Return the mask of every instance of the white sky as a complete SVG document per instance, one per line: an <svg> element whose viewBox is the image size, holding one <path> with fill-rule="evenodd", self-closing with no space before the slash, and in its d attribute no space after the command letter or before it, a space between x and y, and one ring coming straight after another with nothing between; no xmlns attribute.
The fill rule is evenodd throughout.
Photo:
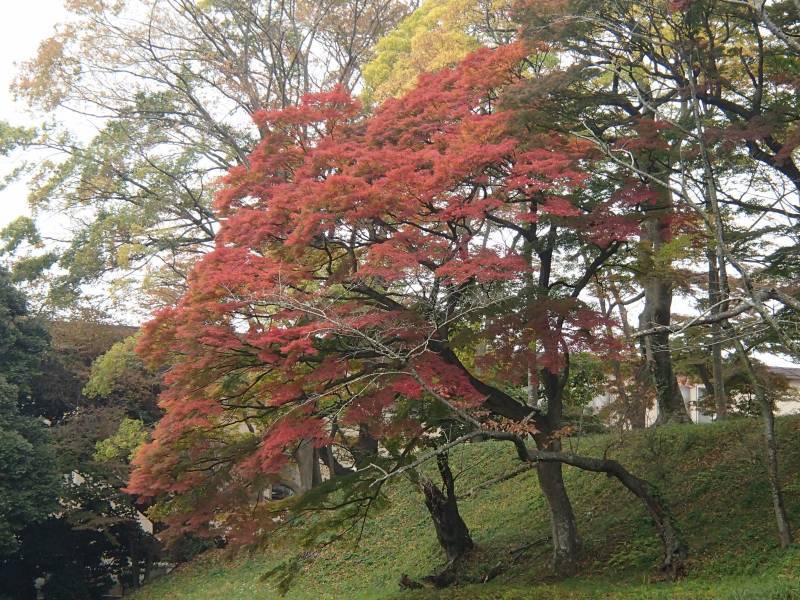
<svg viewBox="0 0 800 600"><path fill-rule="evenodd" d="M44 115L34 115L27 111L23 105L15 103L9 90L9 86L17 70L15 65L33 56L40 42L53 33L55 24L65 19L66 13L63 7L63 0L4 0L3 5L3 17L0 21L0 119L15 125L30 125L41 121ZM19 182L0 192L0 228L20 215L28 213L26 202L27 191L24 182ZM0 156L0 178L8 173L19 158L13 155L6 158Z"/></svg>

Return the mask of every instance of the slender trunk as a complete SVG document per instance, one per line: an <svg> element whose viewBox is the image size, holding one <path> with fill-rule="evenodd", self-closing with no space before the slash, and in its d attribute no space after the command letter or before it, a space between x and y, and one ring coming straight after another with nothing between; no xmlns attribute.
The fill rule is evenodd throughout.
<svg viewBox="0 0 800 600"><path fill-rule="evenodd" d="M555 573L569 575L575 572L579 557L581 544L573 509L563 480L562 465L558 463L539 463L537 467L537 475L541 490L547 501L550 512L553 553L552 564ZM569 355L565 353L564 360L564 368L562 373L553 373L545 369L541 371L540 376L547 400L547 413L543 430L533 436L539 450L558 452L562 449L559 437L553 435L561 426L563 407L563 392L569 376Z"/></svg>
<svg viewBox="0 0 800 600"><path fill-rule="evenodd" d="M776 522L778 536L781 547L785 548L792 544L793 537L786 511L779 474L778 452L772 404L767 396L763 382L755 371L742 343L736 338L735 343L736 351L755 393L756 399L759 404L764 428L765 457L768 477Z"/></svg>
<svg viewBox="0 0 800 600"><path fill-rule="evenodd" d="M649 387L646 380L646 368L638 368L634 377L636 388L634 395L628 393L620 362L616 359L613 364L613 372L620 397L624 400L624 418L629 424L632 429L642 429L646 427L647 410L649 406L649 399L646 392ZM614 299L627 345L632 345L632 329L629 322L628 313L620 291L613 281L609 281L609 288Z"/></svg>
<svg viewBox="0 0 800 600"><path fill-rule="evenodd" d="M717 420L724 420L727 416L727 399L725 390L722 355L722 325L719 321L711 325L712 344L712 368L714 401ZM708 292L712 315L717 314L725 309L722 302L723 296L720 284L720 271L716 249L709 246L707 250L708 268Z"/></svg>
<svg viewBox="0 0 800 600"><path fill-rule="evenodd" d="M633 429L643 429L647 424L647 403L644 392L644 388L636 375L637 389L633 394L629 393L625 376L622 372L622 362L617 358L611 360L611 372L614 378L614 386L616 390L620 424L624 427L626 422ZM615 303L606 308L606 300L602 286L598 286L598 295L601 309L606 317L611 317L612 306L616 306L619 316L626 345L631 343L632 333L627 310L619 290L612 280L608 280L608 288ZM615 334L610 324L606 324L606 334L611 338Z"/></svg>
<svg viewBox="0 0 800 600"><path fill-rule="evenodd" d="M724 225L717 192L717 184L710 151L705 139L705 128L703 117L708 117L708 111L702 107L697 94L697 84L691 60L682 54L683 63L689 67L687 71L689 88L691 95L691 112L698 134L698 139L703 168L703 183L708 227L712 236L707 247L709 296L712 315L724 312L727 308L730 289L726 269ZM712 326L712 351L713 373L717 419L724 419L727 414L727 400L725 391L722 358L722 322L714 322Z"/></svg>
<svg viewBox="0 0 800 600"><path fill-rule="evenodd" d="M792 343L772 321L771 317L756 296L748 273L730 253L725 244L724 225L717 195L717 188L710 154L704 140L704 128L699 100L697 94L697 86L690 61L685 56L683 61L691 67L687 70L694 119L698 129L701 154L704 170L704 181L707 204L711 211L709 226L714 235L717 269L719 276L719 289L722 301L729 297L730 288L725 268L726 260L738 271L755 309L785 343L788 341L787 347L792 347ZM732 335L734 346L738 357L754 390L761 411L764 428L765 454L767 470L779 540L782 547L788 547L793 541L791 528L787 517L779 475L777 443L775 433L772 403L768 397L763 383L753 367L748 354L738 336ZM732 326L727 322L722 325L735 334ZM720 308L726 308L723 303Z"/></svg>
<svg viewBox="0 0 800 600"><path fill-rule="evenodd" d="M439 488L435 483L426 477L420 476L418 480L418 485L425 499L425 504L431 517L436 532L437 540L447 556L448 564L454 564L461 560L473 549L474 545L467 526L459 512L454 485L454 478L449 466L448 457L446 452L437 455L437 464L444 488Z"/></svg>
<svg viewBox="0 0 800 600"><path fill-rule="evenodd" d="M764 426L765 446L766 454L767 470L770 486L780 546L784 549L793 543L793 536L786 512L779 475L778 464L778 451L775 433L774 416L771 405L759 398Z"/></svg>

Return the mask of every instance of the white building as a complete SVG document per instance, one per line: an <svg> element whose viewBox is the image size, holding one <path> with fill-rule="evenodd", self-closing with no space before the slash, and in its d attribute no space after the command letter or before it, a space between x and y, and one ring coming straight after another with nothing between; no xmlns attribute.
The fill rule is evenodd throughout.
<svg viewBox="0 0 800 600"><path fill-rule="evenodd" d="M789 394L787 398L781 399L776 403L775 414L780 416L785 415L800 414L800 367L788 367L766 366L767 370L773 374L785 378L791 390L796 390L797 394ZM704 412L701 407L703 398L706 392L704 385L692 382L685 378L679 378L679 386L687 411L694 423L709 423L714 421L716 414ZM592 412L596 413L610 402L613 397L609 394L603 394L592 401L589 406ZM657 405L655 404L646 410L646 425L650 426L654 423L658 415Z"/></svg>

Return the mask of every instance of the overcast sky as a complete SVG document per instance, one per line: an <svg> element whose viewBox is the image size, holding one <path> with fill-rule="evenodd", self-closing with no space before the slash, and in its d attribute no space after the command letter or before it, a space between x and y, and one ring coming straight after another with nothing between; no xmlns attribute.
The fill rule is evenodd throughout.
<svg viewBox="0 0 800 600"><path fill-rule="evenodd" d="M33 56L41 40L52 34L56 23L63 20L66 14L63 8L63 0L7 0L3 7L5 13L0 21L0 119L18 125L35 123L41 121L42 115L34 115L26 111L23 105L15 103L8 88L16 71L16 64ZM24 183L16 183L0 193L0 228L15 218L27 212L26 201L26 187ZM13 156L8 158L0 158L0 177L8 173L18 157Z"/></svg>

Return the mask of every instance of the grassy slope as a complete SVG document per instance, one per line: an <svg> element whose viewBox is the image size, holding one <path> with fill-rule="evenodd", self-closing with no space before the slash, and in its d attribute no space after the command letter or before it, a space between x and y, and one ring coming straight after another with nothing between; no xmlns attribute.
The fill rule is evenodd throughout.
<svg viewBox="0 0 800 600"><path fill-rule="evenodd" d="M571 441L581 453L610 455L659 486L670 503L690 547L689 576L677 585L658 581L659 544L651 524L640 505L613 479L568 468L565 472L586 552L582 577L561 581L553 580L548 571L548 515L533 472L488 489L461 503L462 513L478 546L471 569L483 574L500 561L511 566L498 578L484 585L471 585L443 591L400 592L397 583L403 572L417 579L441 565L442 557L420 498L400 483L391 490L391 505L368 521L359 548L342 541L310 559L290 588L287 598L637 598L800 598L800 550L781 551L776 545L770 499L762 467L758 423L751 421L735 421L723 424L667 427L618 437L600 436ZM167 598L228 599L276 598L275 585L260 576L288 555L276 548L232 559L219 554L207 555L147 586L134 597L138 600ZM457 481L460 491L515 465L511 447L487 443L467 446L450 459L454 468L466 468ZM800 417L778 419L784 480L790 519L800 528Z"/></svg>

